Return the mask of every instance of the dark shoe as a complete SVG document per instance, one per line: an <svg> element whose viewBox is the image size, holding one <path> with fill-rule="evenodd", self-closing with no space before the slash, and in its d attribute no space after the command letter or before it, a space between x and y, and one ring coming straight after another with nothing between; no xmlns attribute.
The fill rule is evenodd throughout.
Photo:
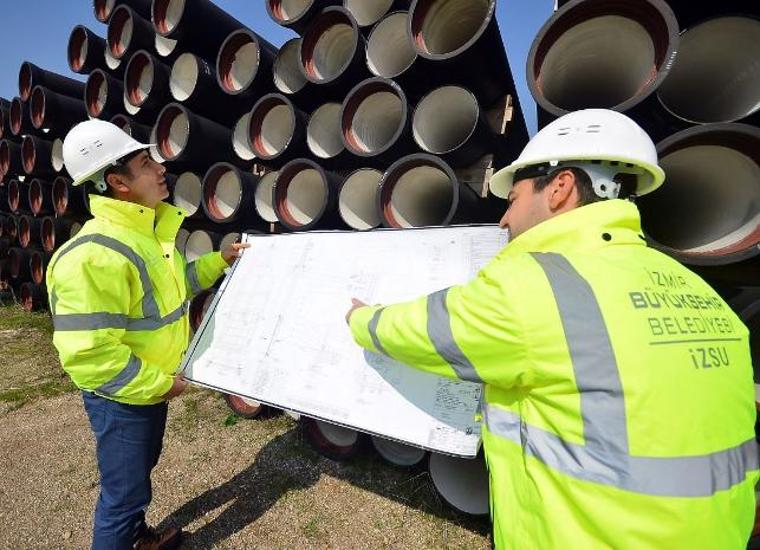
<svg viewBox="0 0 760 550"><path fill-rule="evenodd" d="M175 527L171 527L159 532L152 528L147 527L140 538L136 540L133 546L134 550L174 550L180 546L183 536L183 532Z"/></svg>

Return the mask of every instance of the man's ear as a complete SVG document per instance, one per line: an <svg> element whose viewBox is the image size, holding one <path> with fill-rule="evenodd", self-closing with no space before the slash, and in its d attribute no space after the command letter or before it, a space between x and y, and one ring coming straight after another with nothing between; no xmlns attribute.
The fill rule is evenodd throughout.
<svg viewBox="0 0 760 550"><path fill-rule="evenodd" d="M552 211L559 210L569 205L575 199L576 179L574 173L570 170L561 170L555 177L550 185L549 206Z"/></svg>
<svg viewBox="0 0 760 550"><path fill-rule="evenodd" d="M106 176L106 183L116 191L122 193L127 193L131 190L125 183L125 178L118 174L111 173Z"/></svg>

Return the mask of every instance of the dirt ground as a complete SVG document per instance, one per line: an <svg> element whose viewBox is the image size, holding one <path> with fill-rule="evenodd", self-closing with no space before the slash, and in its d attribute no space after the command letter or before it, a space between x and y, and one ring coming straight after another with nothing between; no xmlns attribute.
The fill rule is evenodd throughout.
<svg viewBox="0 0 760 550"><path fill-rule="evenodd" d="M174 523L190 533L183 548L373 548L489 548L488 519L456 515L440 500L424 468L403 469L390 466L368 450L348 463L337 463L319 456L303 441L295 421L284 415L273 415L265 419L245 420L232 416L219 394L194 388L171 403L162 459L154 472L154 500L147 517L150 523L162 526ZM0 548L89 548L92 511L98 491L98 474L94 456L94 443L79 395L60 371L52 344L49 320L43 315L30 316L8 307L0 308L0 463L3 473L0 482Z"/></svg>

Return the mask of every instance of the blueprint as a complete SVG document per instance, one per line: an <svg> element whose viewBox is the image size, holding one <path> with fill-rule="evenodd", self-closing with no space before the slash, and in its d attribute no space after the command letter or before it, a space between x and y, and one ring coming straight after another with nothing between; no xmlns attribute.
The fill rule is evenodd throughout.
<svg viewBox="0 0 760 550"><path fill-rule="evenodd" d="M465 457L476 456L480 442L480 426L476 418L482 389L481 385L425 373L378 354L367 352L355 344L344 318L353 296L367 303L388 304L412 299L469 280L506 244L506 233L495 226L463 226L458 227L362 232L318 232L244 237L253 246L244 252L225 281L193 341L183 364L185 376L196 384L239 395L344 426L438 452Z"/></svg>

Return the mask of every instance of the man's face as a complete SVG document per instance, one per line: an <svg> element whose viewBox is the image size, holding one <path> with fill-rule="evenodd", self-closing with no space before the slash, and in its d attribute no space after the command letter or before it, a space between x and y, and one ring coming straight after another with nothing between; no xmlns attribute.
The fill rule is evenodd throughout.
<svg viewBox="0 0 760 550"><path fill-rule="evenodd" d="M154 208L163 200L170 196L164 176L166 170L164 166L154 161L146 151L142 151L126 163L131 175L123 177L124 184L129 188L129 193L127 198L131 201L150 208Z"/></svg>
<svg viewBox="0 0 760 550"><path fill-rule="evenodd" d="M533 179L523 179L514 184L507 198L508 207L499 224L502 229L509 229L511 240L552 216L548 207L545 195L546 189L538 193L534 193Z"/></svg>

